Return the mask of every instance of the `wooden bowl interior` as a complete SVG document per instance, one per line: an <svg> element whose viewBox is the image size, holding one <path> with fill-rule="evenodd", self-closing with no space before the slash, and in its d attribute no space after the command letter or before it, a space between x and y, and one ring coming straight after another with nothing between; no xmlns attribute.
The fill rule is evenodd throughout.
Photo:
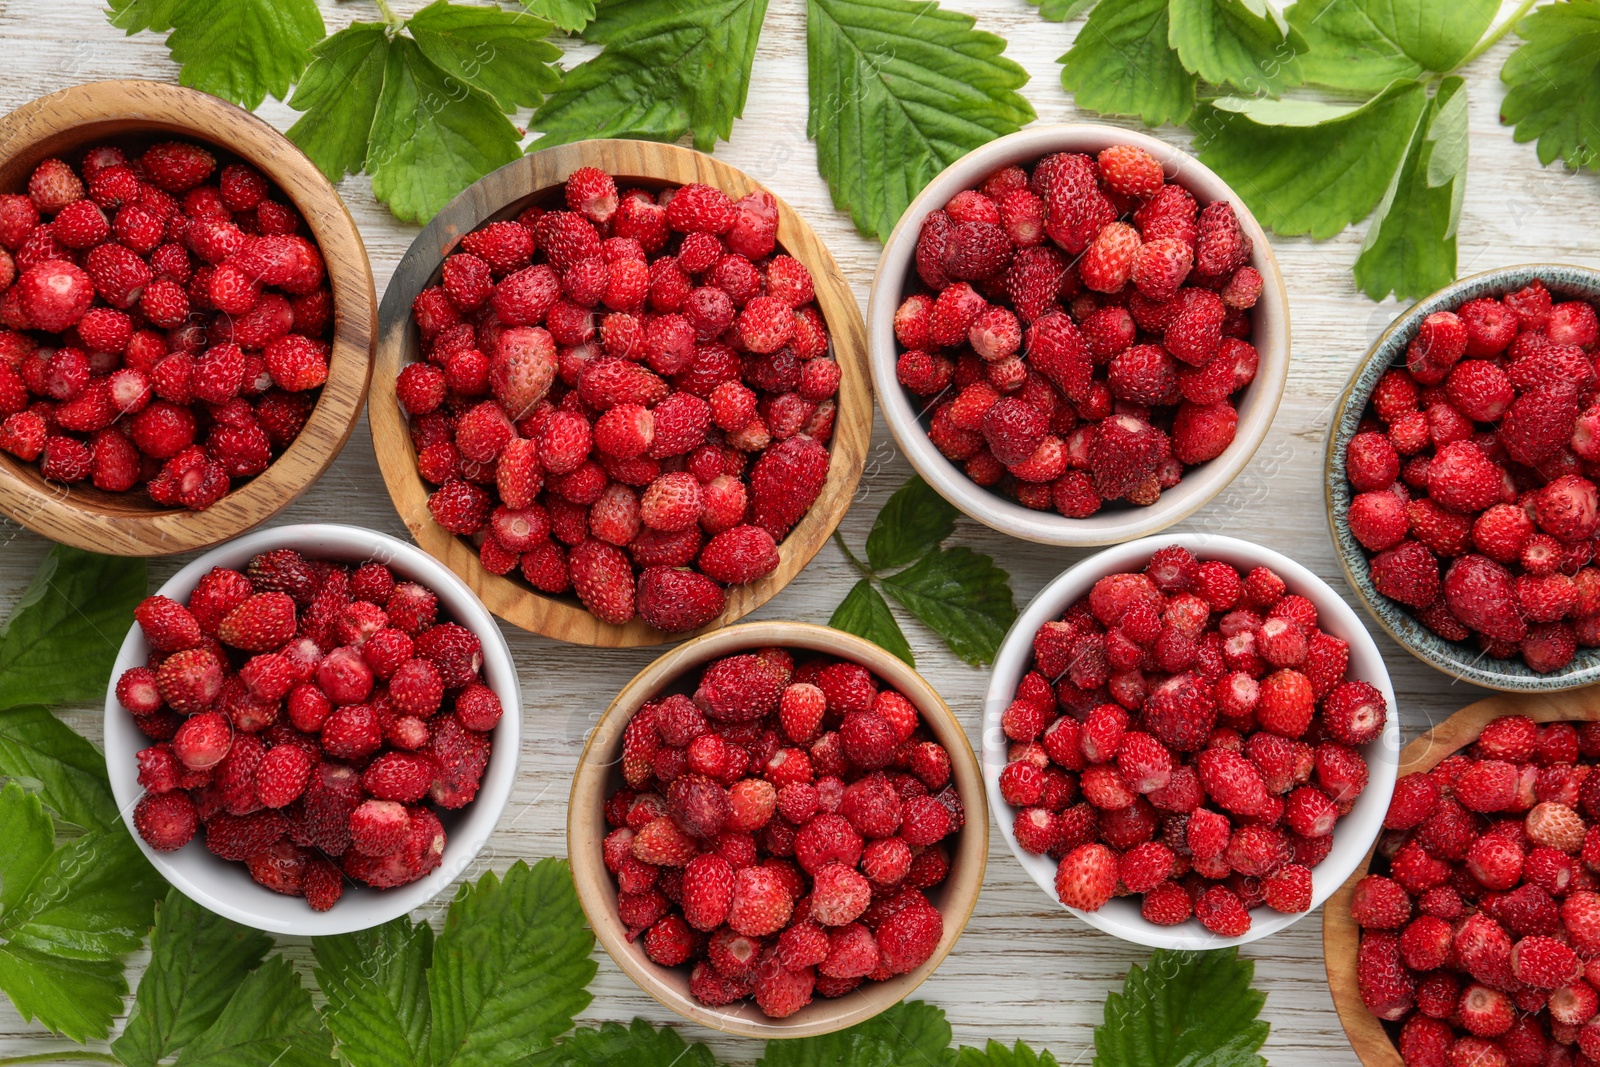
<svg viewBox="0 0 1600 1067"><path fill-rule="evenodd" d="M604 623L589 613L574 595L553 596L536 591L516 574L501 577L484 569L470 540L452 535L434 523L426 507L431 487L421 479L407 421L395 398L394 379L405 365L420 358L420 335L409 310L417 294L440 280L443 262L464 235L489 222L512 218L531 205L554 207L562 202L559 187L579 167L596 166L615 176L620 188L640 187L657 190L698 181L715 185L736 198L762 186L737 170L692 150L652 142L596 140L535 152L483 178L444 209L414 242L387 288L380 315L379 363L371 394L370 418L379 465L396 508L418 542L469 583L495 614L524 629L569 642L611 647L661 644L695 635L667 635L636 618L623 626ZM854 496L871 433L872 409L864 327L852 292L832 257L810 228L779 199L778 247L806 265L814 279L817 304L828 327L830 351L841 370L827 484L816 502L779 546L780 565L772 575L753 583L727 587L727 609L697 635L725 626L758 607L785 586L826 542Z"/></svg>
<svg viewBox="0 0 1600 1067"><path fill-rule="evenodd" d="M305 428L263 474L240 484L204 513L158 505L142 489L121 493L104 492L85 482L70 487L44 480L37 465L0 452L0 509L39 533L86 549L133 555L173 553L210 546L247 529L291 503L330 464L353 429L365 397L376 325L376 299L370 268L358 231L334 189L298 149L257 117L205 94L159 83L129 82L87 84L35 101L0 120L0 193L23 190L33 169L46 158L59 157L77 166L90 146L109 142L134 154L159 141L177 138L202 143L218 157L219 167L240 160L260 170L304 218L324 256L335 305L329 375Z"/></svg>
<svg viewBox="0 0 1600 1067"><path fill-rule="evenodd" d="M973 910L982 884L988 845L988 823L982 774L962 726L935 690L911 668L871 643L818 625L760 621L725 628L665 653L626 685L597 724L579 761L569 805L568 848L579 897L598 939L618 965L649 995L686 1018L725 1032L761 1038L814 1036L857 1024L907 997L942 961L957 940ZM951 755L952 779L966 811L966 823L951 851L951 867L946 881L927 895L945 917L943 935L932 957L918 968L884 982L866 983L842 999L817 999L787 1019L769 1019L748 1001L717 1010L694 1001L688 990L689 967L665 968L649 960L638 941L630 943L615 908L617 889L601 858L601 842L608 831L604 813L605 798L623 785L619 764L623 728L645 701L676 692L691 693L690 677L694 670L719 657L764 646L828 654L862 664L917 705L928 728Z"/></svg>
<svg viewBox="0 0 1600 1067"><path fill-rule="evenodd" d="M1355 885L1368 874L1376 848L1376 844L1349 878L1328 900L1323 911L1324 954L1331 995L1350 1044L1365 1067L1404 1067L1396 1043L1400 1027L1380 1020L1370 1012L1361 998L1357 981L1357 955L1361 931L1349 913ZM1399 776L1426 772L1476 740L1484 726L1499 716L1525 715L1540 723L1563 721L1600 721L1600 703L1590 691L1570 690L1545 693L1496 695L1468 705L1409 743L1400 754Z"/></svg>

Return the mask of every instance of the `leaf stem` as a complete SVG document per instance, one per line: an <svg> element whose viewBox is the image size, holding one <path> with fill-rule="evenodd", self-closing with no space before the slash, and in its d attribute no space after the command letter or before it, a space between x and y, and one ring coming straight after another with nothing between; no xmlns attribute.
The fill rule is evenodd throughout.
<svg viewBox="0 0 1600 1067"><path fill-rule="evenodd" d="M404 20L397 16L386 0L374 0L386 25L393 28L397 28L404 24Z"/></svg>
<svg viewBox="0 0 1600 1067"><path fill-rule="evenodd" d="M835 530L834 539L846 558L857 571L865 578L871 579L874 575L874 571L851 551L844 540L840 531Z"/></svg>
<svg viewBox="0 0 1600 1067"><path fill-rule="evenodd" d="M86 1050L67 1050L0 1058L0 1067L9 1067L15 1065L42 1063L60 1063L85 1062L117 1064L121 1062L110 1054Z"/></svg>
<svg viewBox="0 0 1600 1067"><path fill-rule="evenodd" d="M1522 0L1518 7L1504 20L1481 40L1462 60L1454 69L1459 70L1472 62L1497 43L1537 4L1539 0Z"/></svg>

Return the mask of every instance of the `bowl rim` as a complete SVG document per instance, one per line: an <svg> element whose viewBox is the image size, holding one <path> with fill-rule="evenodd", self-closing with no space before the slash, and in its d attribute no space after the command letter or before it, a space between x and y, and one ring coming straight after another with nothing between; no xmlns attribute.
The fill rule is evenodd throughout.
<svg viewBox="0 0 1600 1067"><path fill-rule="evenodd" d="M1324 964L1334 1005L1350 1045L1365 1067L1403 1067L1402 1057L1380 1020L1369 1011L1360 995L1356 972L1356 956L1361 932L1349 914L1355 887L1368 873L1376 848L1375 842L1346 880L1327 901L1323 921ZM1600 720L1600 703L1574 689L1544 693L1497 693L1462 708L1410 741L1400 753L1398 768L1402 775L1425 772L1477 739L1486 723L1504 715L1526 715L1539 723Z"/></svg>
<svg viewBox="0 0 1600 1067"><path fill-rule="evenodd" d="M654 185L705 181L735 196L771 188L720 160L685 147L638 140L596 139L536 150L478 180L451 201L415 239L392 274L380 309L376 373L371 384L369 414L374 446L385 486L399 514L418 544L470 584L494 614L525 630L572 643L609 647L656 645L678 641L725 626L759 607L787 585L824 545L853 500L870 443L874 405L866 352L865 328L854 295L831 253L805 220L777 195L778 244L810 269L841 377L827 479L820 496L779 545L780 565L774 573L753 583L726 587L727 609L707 626L687 634L670 634L650 627L637 617L622 626L602 622L576 601L548 596L484 568L471 545L436 524L427 510L428 490L417 471L416 455L395 394L394 379L403 364L417 358L416 332L410 316L411 303L463 236L486 221L506 215L510 208L555 187L581 166L597 166L623 179Z"/></svg>
<svg viewBox="0 0 1600 1067"><path fill-rule="evenodd" d="M1600 649L1582 650L1566 668L1546 675L1514 673L1482 667L1479 663L1501 663L1481 655L1457 658L1442 651L1459 646L1428 631L1409 609L1387 600L1380 606L1367 591L1371 578L1362 579L1353 561L1359 557L1362 574L1371 574L1366 552L1349 532L1346 511L1352 494L1343 472L1348 443L1371 396L1371 387L1359 390L1361 380L1380 359L1392 367L1424 317L1481 295L1510 291L1538 278L1555 292L1565 291L1593 303L1600 302L1600 269L1570 264L1549 262L1520 264L1487 270L1458 279L1402 311L1355 364L1334 406L1325 438L1323 473L1325 509L1331 544L1344 577L1364 611L1403 649L1418 660L1451 677L1500 692L1555 692L1582 687L1600 680ZM1576 276L1576 280L1551 282L1548 276L1560 272Z"/></svg>
<svg viewBox="0 0 1600 1067"><path fill-rule="evenodd" d="M948 501L966 515L998 531L1024 540L1064 547L1106 546L1155 533L1193 514L1220 493L1248 465L1272 426L1286 384L1290 353L1290 306L1282 273L1266 233L1242 199L1215 173L1185 150L1150 135L1107 124L1075 122L1030 127L985 143L948 165L910 203L886 241L875 271L867 315L870 364L884 418L899 448L916 471ZM1251 341L1260 355L1258 374L1243 396L1237 436L1221 456L1188 471L1179 487L1164 492L1155 505L1100 512L1085 519L1071 519L1052 512L1034 511L977 485L933 446L895 372L897 354L892 319L911 277L915 243L925 217L957 192L975 186L997 167L1057 151L1087 151L1112 143L1131 144L1149 151L1198 200L1228 199L1255 248L1252 261L1265 280Z"/></svg>
<svg viewBox="0 0 1600 1067"><path fill-rule="evenodd" d="M1396 695L1378 647L1356 613L1330 585L1294 559L1250 541L1217 534L1165 534L1131 541L1103 550L1070 566L1036 594L1003 639L985 692L982 743L983 769L994 819L1018 862L1055 904L1100 931L1151 948L1206 950L1247 944L1287 928L1313 912L1336 891L1378 835L1393 789L1400 745ZM1313 869L1313 904L1303 913L1287 914L1252 908L1252 927L1242 936L1225 939L1206 930L1192 918L1179 926L1160 927L1142 918L1132 903L1114 899L1115 911L1086 912L1060 904L1054 889L1055 861L1026 852L1017 842L1012 828L1015 812L1000 795L997 779L1007 760L1007 746L1000 720L1031 660L1033 635L1043 623L1058 618L1070 603L1088 592L1096 579L1120 570L1141 568L1158 547L1186 547L1202 560L1222 558L1238 567L1241 561L1271 567L1294 592L1315 601L1320 621L1338 624L1327 631L1349 642L1351 663L1364 662L1374 670L1362 672L1362 678L1380 690L1391 709L1381 735L1362 749L1370 777L1352 812L1341 818L1333 852Z"/></svg>
<svg viewBox="0 0 1600 1067"><path fill-rule="evenodd" d="M354 887L363 896L322 914L309 909L302 899L275 894L251 881L240 865L211 856L198 838L173 853L156 852L144 841L133 824L133 808L145 791L138 785L132 752L155 743L140 733L116 698L115 685L123 670L143 663L150 649L137 624L131 626L120 647L107 688L105 704L106 765L114 798L132 839L159 873L180 892L208 910L253 928L279 934L318 936L362 931L404 914L441 895L471 864L491 836L514 788L520 756L521 692L515 663L501 629L465 584L420 549L387 534L343 524L311 523L270 527L241 536L196 557L163 583L156 594L184 598L214 566L239 566L256 553L272 548L294 547L315 558L378 559L433 591L452 619L476 633L483 647L483 678L501 700L504 711L493 732L493 754L476 798L463 808L447 842L443 863L426 877L403 886L382 890ZM177 857L193 854L206 868L238 867L239 898L280 904L281 917L263 914L198 884ZM289 911L289 905L296 905L303 916Z"/></svg>
<svg viewBox="0 0 1600 1067"><path fill-rule="evenodd" d="M910 995L945 960L970 919L983 886L989 842L987 807L979 817L985 787L977 758L959 720L931 684L912 667L865 639L818 624L784 621L756 621L733 625L704 635L665 652L633 677L613 700L588 736L574 773L567 818L568 853L578 897L598 941L621 970L654 1000L689 1020L719 1031L755 1038L797 1038L831 1033L867 1020ZM604 830L604 793L611 783L609 755L621 744L622 729L640 705L676 679L717 657L765 646L824 653L861 664L910 698L951 756L952 778L967 814L939 910L946 920L939 946L928 960L914 970L834 1000L818 999L787 1020L768 1020L747 1002L740 1002L742 1014L704 1006L663 982L659 972L666 970L630 948L613 903L615 888L601 858L597 828Z"/></svg>
<svg viewBox="0 0 1600 1067"><path fill-rule="evenodd" d="M114 139L153 133L189 138L239 157L264 173L303 216L325 260L335 310L328 378L302 432L262 473L237 486L204 512L139 505L143 510L117 513L86 503L73 488L46 482L33 464L0 454L0 511L38 533L83 549L121 555L165 555L215 546L280 512L308 489L333 462L355 428L365 401L377 328L377 299L371 268L359 230L335 187L294 143L256 115L199 90L148 80L110 80L81 84L29 101L0 119L0 171L36 153L71 152L98 136Z"/></svg>

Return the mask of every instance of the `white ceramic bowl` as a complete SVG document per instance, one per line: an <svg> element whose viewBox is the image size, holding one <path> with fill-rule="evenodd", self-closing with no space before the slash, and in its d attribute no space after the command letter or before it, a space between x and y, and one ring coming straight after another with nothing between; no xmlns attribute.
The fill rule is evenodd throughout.
<svg viewBox="0 0 1600 1067"><path fill-rule="evenodd" d="M1312 911L1319 907L1356 869L1380 833L1396 779L1400 746L1395 695L1378 648L1356 614L1331 587L1295 560L1250 542L1220 535L1188 534L1151 537L1108 548L1074 565L1041 590L1012 626L997 654L985 700L982 758L988 797L1000 831L1023 867L1059 907L1054 885L1057 861L1027 852L1017 843L1012 829L1015 812L1000 795L998 778L1007 761L1007 744L1000 718L1031 662L1033 635L1046 622L1057 619L1104 575L1142 569L1156 549L1173 545L1185 547L1202 560L1221 560L1244 570L1263 564L1283 578L1290 592L1304 596L1317 607L1320 628L1349 643L1349 677L1372 683L1386 698L1390 711L1383 733L1361 751L1369 766L1369 781L1350 812L1338 821L1330 854L1313 869ZM1208 931L1194 918L1175 926L1158 926L1141 917L1138 897L1117 897L1095 913L1066 908L1097 929L1134 943L1157 948L1203 950L1246 944L1286 928L1310 912L1284 915L1263 906L1251 911L1251 929L1239 938L1225 938Z"/></svg>
<svg viewBox="0 0 1600 1067"><path fill-rule="evenodd" d="M303 524L270 528L239 537L201 555L176 573L156 592L183 601L212 567L242 568L252 556L272 548L291 547L310 557L349 562L379 560L399 575L424 585L438 596L440 615L473 630L482 643L484 679L501 700L505 712L494 730L492 752L477 798L458 811L437 811L448 835L442 864L426 877L398 888L380 890L347 881L342 899L329 912L314 912L302 898L279 895L253 881L242 863L224 861L206 850L200 837L174 852L155 852L140 838L132 823L132 812L143 791L137 781L136 752L152 744L115 698L115 681L127 668L145 663L150 648L136 624L127 634L115 663L106 699L105 736L106 761L113 794L130 832L153 866L186 896L217 914L267 932L308 936L340 934L373 927L417 908L445 890L470 864L490 835L511 793L520 749L520 690L510 650L494 619L461 579L414 545L374 531L336 524Z"/></svg>
<svg viewBox="0 0 1600 1067"><path fill-rule="evenodd" d="M1112 544L1155 533L1188 516L1221 491L1244 468L1265 437L1278 406L1286 379L1290 352L1288 300L1272 247L1248 208L1215 173L1181 149L1153 137L1109 125L1069 124L1032 127L987 143L957 160L932 180L912 202L887 240L876 271L868 312L868 333L874 386L888 426L909 462L931 486L966 515L1012 536L1047 544L1079 547ZM894 311L918 283L913 256L924 219L958 192L978 186L990 173L1012 164L1027 164L1055 151L1094 154L1114 144L1131 144L1149 151L1202 205L1228 199L1255 248L1252 263L1264 277L1264 289L1252 313L1254 330L1251 339L1259 354L1258 376L1236 401L1239 417L1234 441L1220 457L1186 470L1181 482L1149 507L1114 505L1086 518L1069 518L1054 512L1035 511L971 481L960 466L945 458L929 439L919 418L919 401L896 381L898 350L893 328Z"/></svg>

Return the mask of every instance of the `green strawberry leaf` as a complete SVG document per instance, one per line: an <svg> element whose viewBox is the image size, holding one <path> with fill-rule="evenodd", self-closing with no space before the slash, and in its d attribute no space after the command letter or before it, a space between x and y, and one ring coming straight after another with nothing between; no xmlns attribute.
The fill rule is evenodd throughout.
<svg viewBox="0 0 1600 1067"><path fill-rule="evenodd" d="M1456 271L1456 234L1466 179L1468 111L1462 78L1445 78L1413 133L1405 161L1392 182L1370 225L1354 267L1355 281L1371 298L1378 301L1393 291L1399 300L1421 297L1453 281Z"/></svg>
<svg viewBox="0 0 1600 1067"><path fill-rule="evenodd" d="M1133 966L1121 992L1112 992L1106 1000L1103 1023L1095 1029L1096 1067L1266 1067L1266 1061L1257 1053L1269 1033L1269 1025L1258 1018L1266 997L1251 987L1254 964L1238 958L1236 948L1206 952L1156 950L1145 967Z"/></svg>
<svg viewBox="0 0 1600 1067"><path fill-rule="evenodd" d="M1016 92L1029 78L1021 66L1001 55L1006 43L995 35L975 30L972 17L914 0L808 0L806 20L809 80L808 134L817 144L819 170L828 183L835 206L848 211L861 234L885 240L912 198L943 168L973 148L997 136L1013 132L1036 117L1032 107Z"/></svg>
<svg viewBox="0 0 1600 1067"><path fill-rule="evenodd" d="M133 622L132 612L146 592L144 559L97 555L59 544L53 547L0 632L0 709L32 704L55 705L103 699L116 653Z"/></svg>
<svg viewBox="0 0 1600 1067"><path fill-rule="evenodd" d="M91 744L43 706L26 706L0 711L0 777L22 783L61 819L86 829L105 828L118 824L120 818L106 775L104 756Z"/></svg>
<svg viewBox="0 0 1600 1067"><path fill-rule="evenodd" d="M426 971L433 954L433 933L430 926L402 916L375 928L343 935L313 939L318 984L327 998L323 1019L340 1044L340 1055L354 1067L394 1067L429 1064L430 1010Z"/></svg>
<svg viewBox="0 0 1600 1067"><path fill-rule="evenodd" d="M1039 7L1041 17L1051 21L1066 22L1092 9L1099 0L1028 0L1029 3Z"/></svg>
<svg viewBox="0 0 1600 1067"><path fill-rule="evenodd" d="M955 1067L1059 1067L1058 1062L1049 1051L1035 1052L1019 1040L1012 1049L994 1040L990 1040L983 1050L965 1046L958 1050Z"/></svg>
<svg viewBox="0 0 1600 1067"><path fill-rule="evenodd" d="M310 46L324 37L326 30L315 0L110 0L110 22L130 34L143 30L170 32L166 44L173 60L181 66L179 83L216 95L250 109L258 107L269 94L282 100L308 63Z"/></svg>
<svg viewBox="0 0 1600 1067"><path fill-rule="evenodd" d="M0 986L24 1021L35 1020L63 1036L79 1043L107 1037L113 1019L123 1011L123 999L128 990L121 961L89 961L61 958L16 946L0 946Z"/></svg>
<svg viewBox="0 0 1600 1067"><path fill-rule="evenodd" d="M6 843L5 851L0 851L0 915L9 912L23 902L29 887L45 866L54 850L54 829L37 796L29 795L13 783L0 790L0 840Z"/></svg>
<svg viewBox="0 0 1600 1067"><path fill-rule="evenodd" d="M534 15L550 20L556 27L569 34L581 33L596 16L595 0L522 0L524 8Z"/></svg>
<svg viewBox="0 0 1600 1067"><path fill-rule="evenodd" d="M434 1067L492 1067L549 1047L593 999L585 988L598 970L590 955L595 943L577 899L567 862L548 858L530 867L518 860L500 879L488 872L476 885L464 884L449 909L443 929L436 941L427 980L432 1017L429 1045Z"/></svg>
<svg viewBox="0 0 1600 1067"><path fill-rule="evenodd" d="M559 87L534 114L531 126L545 135L533 144L534 149L595 137L627 137L672 142L692 131L695 148L706 152L731 135L733 121L742 115L749 88L751 67L768 0L677 0L666 5L658 0L607 0L584 31L585 39L605 46L600 55L566 72Z"/></svg>
<svg viewBox="0 0 1600 1067"><path fill-rule="evenodd" d="M716 1060L708 1048L701 1044L686 1044L676 1030L670 1027L657 1028L644 1019L635 1019L629 1027L607 1021L599 1029L581 1028L568 1035L556 1046L539 1053L525 1061L525 1067L612 1067L623 1064L629 1067L716 1067Z"/></svg>
<svg viewBox="0 0 1600 1067"><path fill-rule="evenodd" d="M828 625L832 628L857 635L875 643L911 666L915 666L914 656L905 636L888 605L869 578L862 577L850 590L831 616Z"/></svg>
<svg viewBox="0 0 1600 1067"><path fill-rule="evenodd" d="M151 959L138 986L135 1002L124 1031L112 1044L113 1053L128 1067L153 1067L192 1041L215 1022L252 969L259 965L273 944L266 935L213 914L173 889L158 907L151 942Z"/></svg>
<svg viewBox="0 0 1600 1067"><path fill-rule="evenodd" d="M1006 572L998 568L991 558L962 547L936 549L905 570L883 579L885 592L941 636L957 656L976 666L992 661L1000 643L1017 614Z"/></svg>
<svg viewBox="0 0 1600 1067"><path fill-rule="evenodd" d="M547 40L553 23L533 15L490 8L465 6L437 0L410 17L405 27L426 57L443 72L489 95L508 113L522 106L536 106L560 84L561 50Z"/></svg>
<svg viewBox="0 0 1600 1067"><path fill-rule="evenodd" d="M900 1002L868 1021L831 1034L798 1039L773 1039L768 1041L757 1067L947 1067L954 1062L954 1050L950 1049L951 1030L942 1010L921 1001Z"/></svg>
<svg viewBox="0 0 1600 1067"><path fill-rule="evenodd" d="M296 971L280 956L272 956L245 978L214 1022L181 1049L173 1067L327 1067L334 1045Z"/></svg>
<svg viewBox="0 0 1600 1067"><path fill-rule="evenodd" d="M359 173L366 164L373 121L383 86L389 39L385 27L377 23L356 22L311 48L312 59L288 103L291 108L305 113L286 133L332 181L338 182L347 173Z"/></svg>
<svg viewBox="0 0 1600 1067"><path fill-rule="evenodd" d="M1247 93L1262 93L1274 97L1302 80L1296 55L1306 44L1297 31L1290 30L1275 11L1259 0L1169 0L1169 42L1186 68L1213 85L1231 85Z"/></svg>
<svg viewBox="0 0 1600 1067"><path fill-rule="evenodd" d="M1545 166L1559 158L1572 168L1600 167L1600 3L1595 0L1561 0L1537 7L1516 25L1516 33L1524 40L1507 58L1500 76L1509 88L1501 105L1501 121L1515 126L1514 138L1518 142L1537 141L1537 157Z"/></svg>
<svg viewBox="0 0 1600 1067"><path fill-rule="evenodd" d="M1298 58L1305 81L1337 89L1376 94L1396 79L1414 79L1426 72L1447 72L1455 68L1487 31L1500 5L1496 0L1410 0L1402 4L1392 0L1299 0L1286 11L1286 21L1306 40L1307 50Z"/></svg>
<svg viewBox="0 0 1600 1067"><path fill-rule="evenodd" d="M919 476L914 476L893 494L880 510L865 542L868 561L874 570L889 570L909 564L937 546L954 532L957 510Z"/></svg>
<svg viewBox="0 0 1600 1067"><path fill-rule="evenodd" d="M1282 235L1308 234L1323 240L1370 213L1383 197L1405 157L1412 133L1427 106L1426 90L1420 83L1401 81L1358 108L1344 109L1312 101L1219 99L1193 123L1199 157L1235 189L1262 222Z"/></svg>
<svg viewBox="0 0 1600 1067"><path fill-rule="evenodd" d="M1067 53L1057 60L1063 65L1061 80L1079 107L1109 114L1138 116L1148 126L1187 122L1195 106L1197 78L1184 67L1169 42L1168 0L1103 0L1092 12Z"/></svg>

